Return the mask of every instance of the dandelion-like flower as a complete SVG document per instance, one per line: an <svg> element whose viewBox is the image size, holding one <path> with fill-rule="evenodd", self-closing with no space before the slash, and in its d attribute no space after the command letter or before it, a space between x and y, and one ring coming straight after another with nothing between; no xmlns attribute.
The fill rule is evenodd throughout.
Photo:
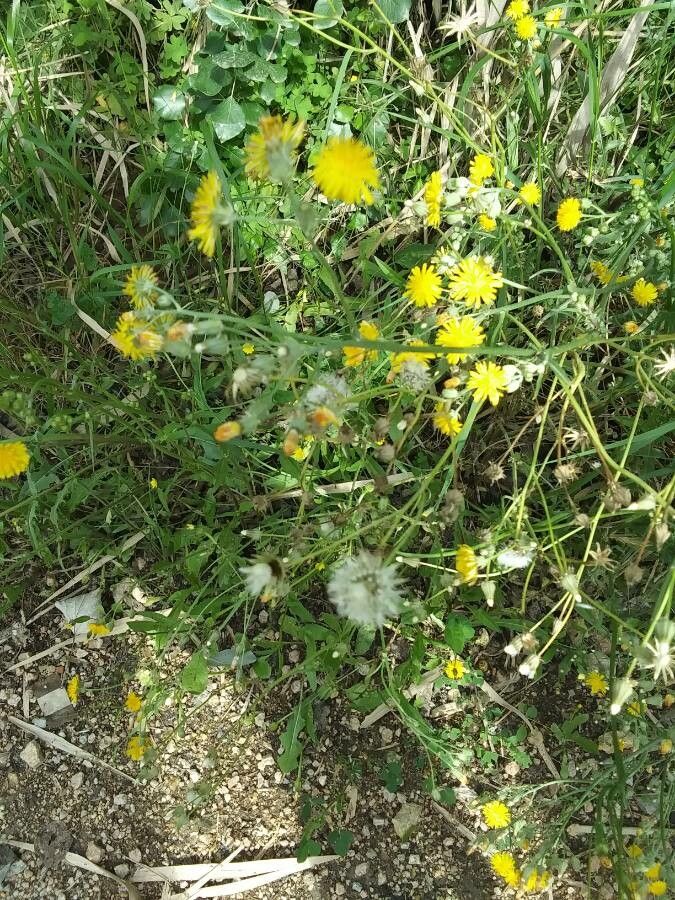
<svg viewBox="0 0 675 900"><path fill-rule="evenodd" d="M426 224L432 227L436 228L440 227L441 219L441 206L443 191L442 175L440 171L433 172L425 186L424 193L424 198L427 208Z"/></svg>
<svg viewBox="0 0 675 900"><path fill-rule="evenodd" d="M546 889L550 882L550 873L545 870L541 872L535 868L527 877L525 881L525 890L531 892L540 892Z"/></svg>
<svg viewBox="0 0 675 900"><path fill-rule="evenodd" d="M249 177L260 180L268 179L279 182L286 181L292 174L295 163L296 151L304 137L305 123L301 120L296 121L284 120L278 115L273 116L263 116L259 121L258 132L251 136L246 144L245 155L245 171Z"/></svg>
<svg viewBox="0 0 675 900"><path fill-rule="evenodd" d="M654 370L658 377L663 380L675 371L675 345L672 345L667 351L663 349L661 357L654 365Z"/></svg>
<svg viewBox="0 0 675 900"><path fill-rule="evenodd" d="M463 351L480 346L485 340L485 335L481 326L476 320L469 316L464 316L460 318L456 317L443 318L435 340L437 344L446 348L453 348L453 352L446 353L446 358L449 364L454 365L467 358L468 353Z"/></svg>
<svg viewBox="0 0 675 900"><path fill-rule="evenodd" d="M656 300L658 296L658 290L656 285L642 278L636 281L631 290L631 294L635 302L640 306L647 306L653 304Z"/></svg>
<svg viewBox="0 0 675 900"><path fill-rule="evenodd" d="M491 866L496 875L500 876L510 887L517 887L520 882L520 874L515 859L511 853L505 852L497 852L492 857L490 861Z"/></svg>
<svg viewBox="0 0 675 900"><path fill-rule="evenodd" d="M601 697L606 695L608 690L608 683L606 677L600 672L596 670L586 673L583 677L583 681L592 695Z"/></svg>
<svg viewBox="0 0 675 900"><path fill-rule="evenodd" d="M283 575L283 568L279 560L273 558L257 560L249 565L240 567L239 571L244 580L247 592L254 598L259 598L263 602L268 602L276 596L280 591Z"/></svg>
<svg viewBox="0 0 675 900"><path fill-rule="evenodd" d="M344 346L343 351L345 365L349 367L355 367L360 365L366 361L374 361L377 357L377 350L353 346ZM372 341L378 340L380 336L379 328L373 323L366 321L362 321L359 325L359 334L362 339Z"/></svg>
<svg viewBox="0 0 675 900"><path fill-rule="evenodd" d="M503 286L503 277L501 272L495 272L492 266L485 257L475 256L469 256L457 263L449 273L449 292L453 300L465 302L468 306L478 308L482 304L491 305L495 301L497 290Z"/></svg>
<svg viewBox="0 0 675 900"><path fill-rule="evenodd" d="M654 636L651 642L640 648L638 658L642 666L653 670L653 675L655 682L661 677L667 685L675 678L675 649L673 645L675 641L675 620L662 619L657 622L654 631Z"/></svg>
<svg viewBox="0 0 675 900"><path fill-rule="evenodd" d="M561 231L566 232L574 230L581 221L582 215L581 202L576 198L566 198L559 204L556 215L557 226Z"/></svg>
<svg viewBox="0 0 675 900"><path fill-rule="evenodd" d="M554 29L558 27L562 20L564 12L562 7L556 7L548 11L545 15L544 22L547 28Z"/></svg>
<svg viewBox="0 0 675 900"><path fill-rule="evenodd" d="M537 23L534 17L530 15L526 15L515 22L515 30L517 35L521 40L528 41L536 37L537 31Z"/></svg>
<svg viewBox="0 0 675 900"><path fill-rule="evenodd" d="M471 372L467 381L467 388L473 392L473 400L479 404L488 399L492 405L496 407L503 394L507 392L508 382L508 377L503 367L490 361L479 361Z"/></svg>
<svg viewBox="0 0 675 900"><path fill-rule="evenodd" d="M432 265L425 263L421 266L415 266L409 274L403 296L410 300L416 306L421 308L434 306L440 299L442 295L442 282L441 277Z"/></svg>
<svg viewBox="0 0 675 900"><path fill-rule="evenodd" d="M465 670L463 662L458 659L454 659L447 662L444 670L446 677L452 680L459 680L463 677Z"/></svg>
<svg viewBox="0 0 675 900"><path fill-rule="evenodd" d="M158 333L148 326L147 322L131 311L127 311L118 318L115 329L110 336L110 341L122 355L134 361L144 360L153 358L162 349L163 339Z"/></svg>
<svg viewBox="0 0 675 900"><path fill-rule="evenodd" d="M79 699L81 683L80 677L77 674L70 678L66 685L66 692L70 701L74 705L76 705Z"/></svg>
<svg viewBox="0 0 675 900"><path fill-rule="evenodd" d="M347 558L340 562L333 572L328 585L328 596L340 615L347 617L360 624L372 627L382 626L388 619L399 615L403 604L400 579L395 565L385 564L382 559L366 550L362 550L357 555Z"/></svg>
<svg viewBox="0 0 675 900"><path fill-rule="evenodd" d="M505 13L506 17L514 21L516 21L522 18L530 12L530 6L528 0L513 0L508 6Z"/></svg>
<svg viewBox="0 0 675 900"><path fill-rule="evenodd" d="M478 567L476 555L473 549L469 545L463 544L458 547L456 554L455 567L462 583L471 585L475 584L478 578Z"/></svg>
<svg viewBox="0 0 675 900"><path fill-rule="evenodd" d="M132 690L127 695L124 705L126 710L132 713L136 713L142 708L142 698Z"/></svg>
<svg viewBox="0 0 675 900"><path fill-rule="evenodd" d="M140 310L153 307L158 295L156 274L151 266L144 264L139 266L133 266L126 280L123 293L130 298L132 305Z"/></svg>
<svg viewBox="0 0 675 900"><path fill-rule="evenodd" d="M108 635L111 631L110 627L106 623L89 622L88 625L88 633L93 637L99 637Z"/></svg>
<svg viewBox="0 0 675 900"><path fill-rule="evenodd" d="M332 137L319 153L312 174L313 179L322 193L330 200L337 200L350 204L373 203L372 190L379 188L379 177L376 167L376 161L373 151L363 143L351 137Z"/></svg>
<svg viewBox="0 0 675 900"><path fill-rule="evenodd" d="M494 829L508 826L511 821L511 814L509 809L503 802L495 800L482 805L481 810L484 821L488 828Z"/></svg>
<svg viewBox="0 0 675 900"><path fill-rule="evenodd" d="M653 896L663 896L667 893L668 889L668 884L663 880L658 880L649 883L647 889L648 893Z"/></svg>
<svg viewBox="0 0 675 900"><path fill-rule="evenodd" d="M473 28L480 22L480 17L473 3L468 10L463 7L458 15L449 15L440 23L439 28L444 31L457 37L458 43L460 46L465 35L473 38Z"/></svg>
<svg viewBox="0 0 675 900"><path fill-rule="evenodd" d="M445 436L453 437L460 433L462 428L462 423L456 414L447 408L446 404L442 401L437 404L433 419L433 426Z"/></svg>
<svg viewBox="0 0 675 900"><path fill-rule="evenodd" d="M497 226L496 220L490 216L484 213L479 215L478 220L479 226L485 231L489 233L495 230Z"/></svg>
<svg viewBox="0 0 675 900"><path fill-rule="evenodd" d="M201 252L211 259L215 255L216 240L220 226L233 223L233 211L222 205L222 186L216 171L211 171L203 177L197 189L191 209L191 220L192 226L188 233L189 239L196 241Z"/></svg>
<svg viewBox="0 0 675 900"><path fill-rule="evenodd" d="M331 413L333 422L337 421L339 416L349 405L350 391L347 382L344 378L333 373L323 373L307 391L304 398L304 404L313 418L314 423L322 428L321 420L327 411Z"/></svg>
<svg viewBox="0 0 675 900"><path fill-rule="evenodd" d="M479 153L472 158L469 168L469 179L474 186L482 186L484 182L494 174L494 166L490 157L485 154Z"/></svg>
<svg viewBox="0 0 675 900"><path fill-rule="evenodd" d="M242 426L238 421L235 420L222 423L216 427L213 433L214 440L219 443L226 443L238 437L242 434Z"/></svg>
<svg viewBox="0 0 675 900"><path fill-rule="evenodd" d="M0 480L8 479L20 474L28 469L30 457L26 444L22 441L9 441L7 442L0 442Z"/></svg>
<svg viewBox="0 0 675 900"><path fill-rule="evenodd" d="M134 761L141 761L148 750L148 746L145 740L138 735L134 735L128 739L126 750L127 756Z"/></svg>
<svg viewBox="0 0 675 900"><path fill-rule="evenodd" d="M519 196L521 200L531 206L537 206L541 199L541 190L536 182L527 182L519 189Z"/></svg>
<svg viewBox="0 0 675 900"><path fill-rule="evenodd" d="M590 267L592 272L599 282L603 285L609 284L613 277L613 273L604 262L597 260L591 260Z"/></svg>

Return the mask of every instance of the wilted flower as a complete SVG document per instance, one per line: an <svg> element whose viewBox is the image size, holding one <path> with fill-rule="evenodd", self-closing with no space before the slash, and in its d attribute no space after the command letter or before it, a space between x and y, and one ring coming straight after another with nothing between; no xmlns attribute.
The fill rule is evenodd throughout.
<svg viewBox="0 0 675 900"><path fill-rule="evenodd" d="M610 715L617 715L633 693L634 683L630 678L623 678L615 681L613 688L611 700L610 711Z"/></svg>
<svg viewBox="0 0 675 900"><path fill-rule="evenodd" d="M530 565L534 557L534 553L535 547L531 546L525 547L514 546L516 547L504 549L497 554L497 563L501 566L506 568L517 569L525 568Z"/></svg>
<svg viewBox="0 0 675 900"><path fill-rule="evenodd" d="M663 380L675 371L675 345L666 350L663 350L661 358L654 364L654 370L656 375L662 380Z"/></svg>
<svg viewBox="0 0 675 900"><path fill-rule="evenodd" d="M248 565L241 567L239 571L244 579L247 591L252 597L259 598L263 602L268 602L279 594L283 575L283 567L280 561L274 558L270 558L263 560L258 560Z"/></svg>
<svg viewBox="0 0 675 900"><path fill-rule="evenodd" d="M675 653L673 646L675 639L675 621L667 619L661 619L656 624L652 641L641 647L637 653L638 660L643 667L653 669L653 676L655 681L661 678L668 685L675 677Z"/></svg>
<svg viewBox="0 0 675 900"><path fill-rule="evenodd" d="M349 557L341 561L334 570L328 585L328 596L340 615L347 617L360 624L373 627L380 627L389 619L400 614L403 603L400 578L395 565L383 563L382 558L362 549L356 556Z"/></svg>
<svg viewBox="0 0 675 900"><path fill-rule="evenodd" d="M287 180L292 174L295 161L295 153L304 136L305 124L301 119L295 122L289 120L285 121L279 115L274 116L264 116L260 119L258 132L250 137L246 146L246 156L245 171L250 177L260 179L269 179L280 182Z"/></svg>
<svg viewBox="0 0 675 900"><path fill-rule="evenodd" d="M519 667L519 673L524 676L529 678L533 678L541 663L541 657L536 654L530 654Z"/></svg>

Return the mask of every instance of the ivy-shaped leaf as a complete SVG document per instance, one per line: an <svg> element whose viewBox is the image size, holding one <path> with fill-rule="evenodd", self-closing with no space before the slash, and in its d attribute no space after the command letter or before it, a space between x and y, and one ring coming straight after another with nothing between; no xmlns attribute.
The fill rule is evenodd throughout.
<svg viewBox="0 0 675 900"><path fill-rule="evenodd" d="M230 140L239 134L244 130L246 123L244 113L240 105L233 98L229 98L221 103L210 113L208 117L212 123L216 136L223 142Z"/></svg>
<svg viewBox="0 0 675 900"><path fill-rule="evenodd" d="M157 90L153 97L153 103L156 111L161 119L168 120L178 120L183 114L185 109L186 101L185 95L173 85L164 85Z"/></svg>

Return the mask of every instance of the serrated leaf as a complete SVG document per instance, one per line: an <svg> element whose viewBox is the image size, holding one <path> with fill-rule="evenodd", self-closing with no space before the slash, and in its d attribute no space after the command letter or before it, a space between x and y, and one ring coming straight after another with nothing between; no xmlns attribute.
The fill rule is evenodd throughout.
<svg viewBox="0 0 675 900"><path fill-rule="evenodd" d="M301 863L310 857L320 855L322 851L321 845L312 839L306 840L303 839L298 847L296 858Z"/></svg>
<svg viewBox="0 0 675 900"><path fill-rule="evenodd" d="M313 10L314 14L321 17L313 22L316 29L327 29L334 26L342 16L344 12L344 8L341 0L317 0Z"/></svg>
<svg viewBox="0 0 675 900"><path fill-rule="evenodd" d="M220 68L226 69L237 68L244 68L259 59L256 54L243 47L235 46L231 46L221 52L213 54L211 58L214 64Z"/></svg>
<svg viewBox="0 0 675 900"><path fill-rule="evenodd" d="M447 645L457 654L461 654L467 642L473 638L475 631L466 618L453 614L448 616L445 628L445 637Z"/></svg>
<svg viewBox="0 0 675 900"><path fill-rule="evenodd" d="M56 292L52 291L47 294L46 299L51 318L51 323L56 326L64 325L75 313L75 306L67 298Z"/></svg>
<svg viewBox="0 0 675 900"><path fill-rule="evenodd" d="M338 829L329 833L328 840L335 853L340 856L346 856L354 840L354 834L347 829Z"/></svg>
<svg viewBox="0 0 675 900"><path fill-rule="evenodd" d="M198 694L203 692L207 686L208 678L208 666L205 658L202 652L196 651L183 669L180 676L180 683L182 688L188 692Z"/></svg>
<svg viewBox="0 0 675 900"><path fill-rule="evenodd" d="M181 118L184 112L186 103L186 99L184 94L174 86L170 85L164 85L157 90L153 97L153 105L160 118L164 120L175 120Z"/></svg>
<svg viewBox="0 0 675 900"><path fill-rule="evenodd" d="M411 0L379 0L379 5L384 16L393 24L397 24L406 21L409 16L411 4Z"/></svg>
<svg viewBox="0 0 675 900"><path fill-rule="evenodd" d="M243 131L246 125L244 113L239 104L232 97L222 102L210 113L208 117L212 123L216 136L223 142L230 140L235 137Z"/></svg>

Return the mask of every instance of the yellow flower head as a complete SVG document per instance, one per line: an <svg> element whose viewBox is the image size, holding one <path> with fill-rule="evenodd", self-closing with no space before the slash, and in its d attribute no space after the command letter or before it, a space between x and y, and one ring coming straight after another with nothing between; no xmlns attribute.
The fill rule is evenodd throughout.
<svg viewBox="0 0 675 900"><path fill-rule="evenodd" d="M659 749L660 755L668 755L672 751L673 747L673 741L670 739L665 739L660 742Z"/></svg>
<svg viewBox="0 0 675 900"><path fill-rule="evenodd" d="M505 13L506 17L515 21L519 20L529 13L530 7L528 0L513 0L508 6Z"/></svg>
<svg viewBox="0 0 675 900"><path fill-rule="evenodd" d="M131 311L127 311L118 318L115 329L110 336L110 341L122 355L134 361L144 360L152 358L162 349L163 343L162 337L149 327L146 322Z"/></svg>
<svg viewBox="0 0 675 900"><path fill-rule="evenodd" d="M238 421L229 421L221 424L214 430L213 435L214 438L217 442L222 443L227 442L241 435L242 431L242 427Z"/></svg>
<svg viewBox="0 0 675 900"><path fill-rule="evenodd" d="M460 419L454 413L447 409L445 403L441 402L435 407L437 408L433 417L433 426L445 436L453 437L460 433L462 426Z"/></svg>
<svg viewBox="0 0 675 900"><path fill-rule="evenodd" d="M496 220L484 213L481 213L478 218L478 222L480 226L483 230L487 232L491 232L495 230L497 226Z"/></svg>
<svg viewBox="0 0 675 900"><path fill-rule="evenodd" d="M428 351L403 351L391 354L391 370L392 374L396 375L407 362L416 362L427 368L429 367L429 360L435 359L435 353ZM412 347L423 346L424 342L418 339L407 341L407 345Z"/></svg>
<svg viewBox="0 0 675 900"><path fill-rule="evenodd" d="M251 343L246 343L242 345L242 352L246 355L252 355L255 351L255 346Z"/></svg>
<svg viewBox="0 0 675 900"><path fill-rule="evenodd" d="M648 893L654 896L662 896L666 894L668 889L667 883L663 880L657 880L649 883L648 888Z"/></svg>
<svg viewBox="0 0 675 900"><path fill-rule="evenodd" d="M478 566L475 552L469 545L463 544L458 547L456 555L455 567L462 583L471 585L475 584L478 578Z"/></svg>
<svg viewBox="0 0 675 900"><path fill-rule="evenodd" d="M442 282L441 277L431 265L425 263L421 266L415 266L411 271L408 277L403 295L418 307L430 307L434 305L440 300L442 293Z"/></svg>
<svg viewBox="0 0 675 900"><path fill-rule="evenodd" d="M554 29L558 27L563 19L563 7L555 7L547 12L544 19L544 22L547 28Z"/></svg>
<svg viewBox="0 0 675 900"><path fill-rule="evenodd" d="M495 800L484 804L481 808L483 818L487 827L493 829L507 827L511 821L511 815L510 811L506 805L500 801Z"/></svg>
<svg viewBox="0 0 675 900"><path fill-rule="evenodd" d="M438 345L448 348L456 348L461 352L451 352L446 354L446 358L449 364L454 365L467 358L468 353L461 351L480 346L485 340L485 335L480 324L468 315L460 318L452 317L444 318L435 340Z"/></svg>
<svg viewBox="0 0 675 900"><path fill-rule="evenodd" d="M626 854L629 858L634 859L638 859L643 856L644 852L640 846L634 843L626 847Z"/></svg>
<svg viewBox="0 0 675 900"><path fill-rule="evenodd" d="M537 206L541 199L541 191L538 185L534 182L528 182L523 184L519 191L519 196L522 201L532 206Z"/></svg>
<svg viewBox="0 0 675 900"><path fill-rule="evenodd" d="M158 483L157 478L153 477L149 479L149 485L150 489L154 491L158 489Z"/></svg>
<svg viewBox="0 0 675 900"><path fill-rule="evenodd" d="M463 662L459 659L449 660L445 667L445 676L452 680L459 680L463 677L465 670Z"/></svg>
<svg viewBox="0 0 675 900"><path fill-rule="evenodd" d="M251 136L246 144L245 155L245 171L250 178L262 180L285 181L292 175L296 157L296 151L304 136L305 124L301 119L296 122L283 120L280 115L264 116L259 120L258 132Z"/></svg>
<svg viewBox="0 0 675 900"><path fill-rule="evenodd" d="M371 361L377 359L377 350L373 349L369 350L365 348L352 346L344 346L343 351L345 365L352 367L358 366L367 360ZM373 323L366 321L362 321L359 326L359 335L365 340L375 341L379 339L380 335L379 328Z"/></svg>
<svg viewBox="0 0 675 900"><path fill-rule="evenodd" d="M479 153L473 157L469 167L469 179L473 185L480 186L489 178L494 174L494 167L490 157L485 154Z"/></svg>
<svg viewBox="0 0 675 900"><path fill-rule="evenodd" d="M647 281L642 277L635 282L631 291L632 297L639 306L647 306L653 304L657 298L658 294L658 290L655 284Z"/></svg>
<svg viewBox="0 0 675 900"><path fill-rule="evenodd" d="M137 735L133 735L127 742L126 752L130 759L134 761L141 761L148 749L148 744L144 739Z"/></svg>
<svg viewBox="0 0 675 900"><path fill-rule="evenodd" d="M8 479L20 474L27 470L30 458L28 450L25 443L21 441L12 441L8 442L0 442L0 480Z"/></svg>
<svg viewBox="0 0 675 900"><path fill-rule="evenodd" d="M517 20L515 24L516 35L522 40L528 41L533 39L537 33L537 23L533 16L527 15Z"/></svg>
<svg viewBox="0 0 675 900"><path fill-rule="evenodd" d="M77 674L70 678L66 685L66 690L68 697L74 706L79 701L80 688L81 683L79 675Z"/></svg>
<svg viewBox="0 0 675 900"><path fill-rule="evenodd" d="M88 625L88 631L91 636L95 637L104 636L110 633L111 629L104 623L100 623L90 622Z"/></svg>
<svg viewBox="0 0 675 900"><path fill-rule="evenodd" d="M508 380L507 375L503 367L490 361L479 361L471 372L466 387L473 392L473 400L479 404L488 398L493 407L497 405L502 396L506 391Z"/></svg>
<svg viewBox="0 0 675 900"><path fill-rule="evenodd" d="M608 688L608 683L606 677L600 672L595 670L588 673L583 676L583 681L593 696L603 696L607 694Z"/></svg>
<svg viewBox="0 0 675 900"><path fill-rule="evenodd" d="M581 202L576 198L565 198L559 205L556 216L557 227L562 231L565 232L574 230L580 222L582 217Z"/></svg>
<svg viewBox="0 0 675 900"><path fill-rule="evenodd" d="M148 308L153 306L158 296L157 287L157 277L152 267L148 265L132 266L124 286L123 293L130 298L132 305L140 310Z"/></svg>
<svg viewBox="0 0 675 900"><path fill-rule="evenodd" d="M545 890L548 886L550 881L550 874L546 871L539 872L537 869L530 873L525 882L525 889L530 892L537 892Z"/></svg>
<svg viewBox="0 0 675 900"><path fill-rule="evenodd" d="M625 707L626 713L634 717L638 717L642 715L645 710L645 706L642 701L638 700L634 700Z"/></svg>
<svg viewBox="0 0 675 900"><path fill-rule="evenodd" d="M601 284L605 285L609 284L613 277L611 270L602 261L592 260L590 264L590 268L595 276Z"/></svg>
<svg viewBox="0 0 675 900"><path fill-rule="evenodd" d="M289 455L298 462L304 461L310 454L313 448L315 441L314 435L309 435L303 442L302 446L297 446Z"/></svg>
<svg viewBox="0 0 675 900"><path fill-rule="evenodd" d="M372 190L379 188L379 177L376 167L376 161L373 151L363 143L351 137L332 137L319 153L311 176L322 193L330 200L337 200L350 204L373 203Z"/></svg>
<svg viewBox="0 0 675 900"><path fill-rule="evenodd" d="M133 691L130 691L126 697L124 705L126 710L132 713L136 713L141 709L142 703L141 697Z"/></svg>
<svg viewBox="0 0 675 900"><path fill-rule="evenodd" d="M219 177L215 171L211 171L202 178L195 194L191 209L191 220L192 226L188 232L189 239L196 241L201 252L210 258L214 257L217 236L221 225L230 223L232 219L231 213L226 210L221 203L222 187Z"/></svg>
<svg viewBox="0 0 675 900"><path fill-rule="evenodd" d="M520 874L514 858L512 854L507 852L498 852L493 855L490 861L491 866L496 875L502 878L506 883L512 887L517 887L520 882Z"/></svg>
<svg viewBox="0 0 675 900"><path fill-rule="evenodd" d="M462 260L453 267L449 274L449 292L453 300L465 302L468 306L479 308L481 304L491 305L495 301L497 290L503 286L503 277L501 272L495 272L491 265L484 257L470 256Z"/></svg>
<svg viewBox="0 0 675 900"><path fill-rule="evenodd" d="M639 326L634 320L630 320L625 322L623 327L624 331L627 335L632 335L636 334L639 330Z"/></svg>
<svg viewBox="0 0 675 900"><path fill-rule="evenodd" d="M661 862L656 862L644 872L645 876L649 881L652 881L658 879L660 874L661 868Z"/></svg>
<svg viewBox="0 0 675 900"><path fill-rule="evenodd" d="M431 176L424 189L424 198L427 208L426 224L432 227L436 228L440 227L441 219L441 206L443 191L442 175L440 171L435 171Z"/></svg>

